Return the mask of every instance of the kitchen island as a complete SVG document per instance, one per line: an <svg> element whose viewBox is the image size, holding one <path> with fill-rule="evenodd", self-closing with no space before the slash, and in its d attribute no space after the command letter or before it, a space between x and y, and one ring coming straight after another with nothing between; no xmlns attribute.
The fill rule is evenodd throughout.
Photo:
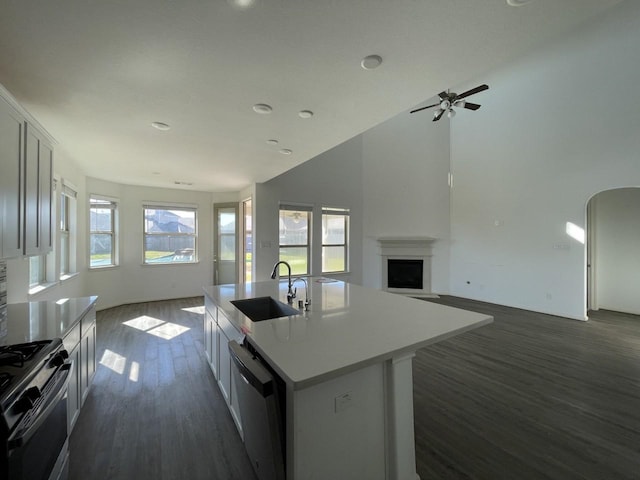
<svg viewBox="0 0 640 480"><path fill-rule="evenodd" d="M234 404L235 390L226 351L228 340L240 339L243 335L286 385L285 429L286 445L286 473L289 480L336 478L406 480L416 480L413 407L412 359L417 349L492 322L488 316L323 278L309 278L309 311L299 310L300 314L253 322L230 302L234 300L267 297L286 302L287 282L270 281L235 285L223 285L205 288L206 317L205 334L209 361L241 434L242 421ZM304 285L300 282L294 305L305 298Z"/></svg>

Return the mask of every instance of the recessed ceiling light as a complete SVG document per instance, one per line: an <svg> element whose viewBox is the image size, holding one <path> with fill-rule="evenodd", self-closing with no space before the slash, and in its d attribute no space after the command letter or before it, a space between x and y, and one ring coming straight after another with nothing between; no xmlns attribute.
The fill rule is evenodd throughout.
<svg viewBox="0 0 640 480"><path fill-rule="evenodd" d="M284 155L290 155L292 154L292 150L288 149L282 149L278 152Z"/></svg>
<svg viewBox="0 0 640 480"><path fill-rule="evenodd" d="M179 181L174 181L174 184L178 185L191 186L193 185L193 182Z"/></svg>
<svg viewBox="0 0 640 480"><path fill-rule="evenodd" d="M256 0L227 0L227 3L233 7L237 8L242 10L250 8L256 4Z"/></svg>
<svg viewBox="0 0 640 480"><path fill-rule="evenodd" d="M160 175L160 172L156 171L153 171L152 174L155 175Z"/></svg>
<svg viewBox="0 0 640 480"><path fill-rule="evenodd" d="M277 145L279 143L278 140L274 139L270 139L266 141L267 144L272 145Z"/></svg>
<svg viewBox="0 0 640 480"><path fill-rule="evenodd" d="M378 55L371 55L364 57L361 62L361 65L363 69L370 70L374 69L380 66L382 62L382 57Z"/></svg>
<svg viewBox="0 0 640 480"><path fill-rule="evenodd" d="M302 110L298 113L299 117L300 117L304 119L311 118L314 114L312 111L308 110Z"/></svg>
<svg viewBox="0 0 640 480"><path fill-rule="evenodd" d="M533 0L507 0L507 4L514 7L522 6L531 2Z"/></svg>
<svg viewBox="0 0 640 480"><path fill-rule="evenodd" d="M152 127L162 131L167 131L171 129L171 126L165 123L156 121L151 123Z"/></svg>
<svg viewBox="0 0 640 480"><path fill-rule="evenodd" d="M253 110L257 113L262 114L267 114L271 113L273 109L272 108L271 106L267 104L263 104L259 103L260 104L256 104L253 106Z"/></svg>

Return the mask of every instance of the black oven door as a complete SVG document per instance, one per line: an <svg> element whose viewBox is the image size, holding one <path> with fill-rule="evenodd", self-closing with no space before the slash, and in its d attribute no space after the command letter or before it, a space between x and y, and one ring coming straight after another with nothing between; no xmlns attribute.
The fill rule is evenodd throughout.
<svg viewBox="0 0 640 480"><path fill-rule="evenodd" d="M55 468L62 468L59 456L66 455L67 441L67 386L72 373L73 365L69 363L61 366L53 379L43 393L43 401L36 411L27 414L10 437L8 443L9 448L8 457L8 480L46 480L59 478L59 472L54 472Z"/></svg>

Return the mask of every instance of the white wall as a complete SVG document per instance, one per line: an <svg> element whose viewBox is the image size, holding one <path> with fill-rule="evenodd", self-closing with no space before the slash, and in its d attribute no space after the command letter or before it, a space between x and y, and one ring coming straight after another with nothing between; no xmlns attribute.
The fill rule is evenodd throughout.
<svg viewBox="0 0 640 480"><path fill-rule="evenodd" d="M87 274L86 293L99 295L98 308L101 309L122 304L201 295L203 286L213 284L213 202L238 201L238 193L218 194L172 189L168 189L122 185L91 178L87 178L85 202L88 202L89 195L96 194L118 198L119 230L120 243L119 262L118 267L90 270ZM143 265L142 260L143 235L142 230L142 205L147 201L197 205L198 212L198 263L179 265Z"/></svg>
<svg viewBox="0 0 640 480"><path fill-rule="evenodd" d="M438 239L433 248L432 269L432 292L447 293L449 286L449 190L448 183L449 161L449 122L446 117L438 122L433 122L431 110L415 114L403 113L369 130L362 135L363 150L364 238L363 284L367 287L382 288L381 261L376 237L393 236L424 236Z"/></svg>
<svg viewBox="0 0 640 480"><path fill-rule="evenodd" d="M635 314L640 314L640 299L637 288L640 284L640 188L626 188L601 192L591 200L591 206L594 210L594 220L593 231L595 238L591 264L595 271L597 306L601 308Z"/></svg>
<svg viewBox="0 0 640 480"><path fill-rule="evenodd" d="M350 274L338 277L358 284L362 282L362 166L362 139L358 136L304 163L265 183L256 185L254 203L254 233L255 269L256 281L263 281L269 278L273 266L279 257L279 237L278 226L279 202L298 204L314 205L312 232L312 243L317 247L321 240L321 210L323 206L350 208ZM313 248L312 274L321 275L321 248Z"/></svg>
<svg viewBox="0 0 640 480"><path fill-rule="evenodd" d="M566 221L585 228L585 208L590 197L597 192L615 187L640 185L640 107L636 93L640 80L640 63L636 61L640 45L640 2L627 1L593 23L584 26L565 39L550 42L543 48L461 88L487 82L492 89L473 98L484 106L476 112L457 116L452 122L452 146L451 159L454 182L452 209L451 294L582 319L586 314L585 246L565 234Z"/></svg>

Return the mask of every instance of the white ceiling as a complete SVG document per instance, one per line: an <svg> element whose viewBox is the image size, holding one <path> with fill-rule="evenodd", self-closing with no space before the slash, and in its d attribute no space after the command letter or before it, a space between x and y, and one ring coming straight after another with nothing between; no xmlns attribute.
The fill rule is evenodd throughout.
<svg viewBox="0 0 640 480"><path fill-rule="evenodd" d="M413 107L448 87L473 87L469 79L482 80L482 73L614 6L622 0L536 0L519 7L508 6L506 0L256 0L252 7L243 9L226 0L0 0L0 81L58 141L57 151L75 161L89 176L128 184L175 187L174 181L191 182L189 189L209 191L236 191L254 182L264 182L391 117ZM361 58L372 53L385 59L379 69L367 71L360 67ZM273 105L272 115L258 115L251 109L256 102ZM172 125L169 132L159 132L149 125L156 120ZM300 119L297 113L305 108L316 113L311 119ZM427 113L414 119L430 127L431 116ZM277 152L282 147L294 151L288 157ZM279 139L279 146L267 145L267 139ZM482 102L481 93L473 101Z"/></svg>

